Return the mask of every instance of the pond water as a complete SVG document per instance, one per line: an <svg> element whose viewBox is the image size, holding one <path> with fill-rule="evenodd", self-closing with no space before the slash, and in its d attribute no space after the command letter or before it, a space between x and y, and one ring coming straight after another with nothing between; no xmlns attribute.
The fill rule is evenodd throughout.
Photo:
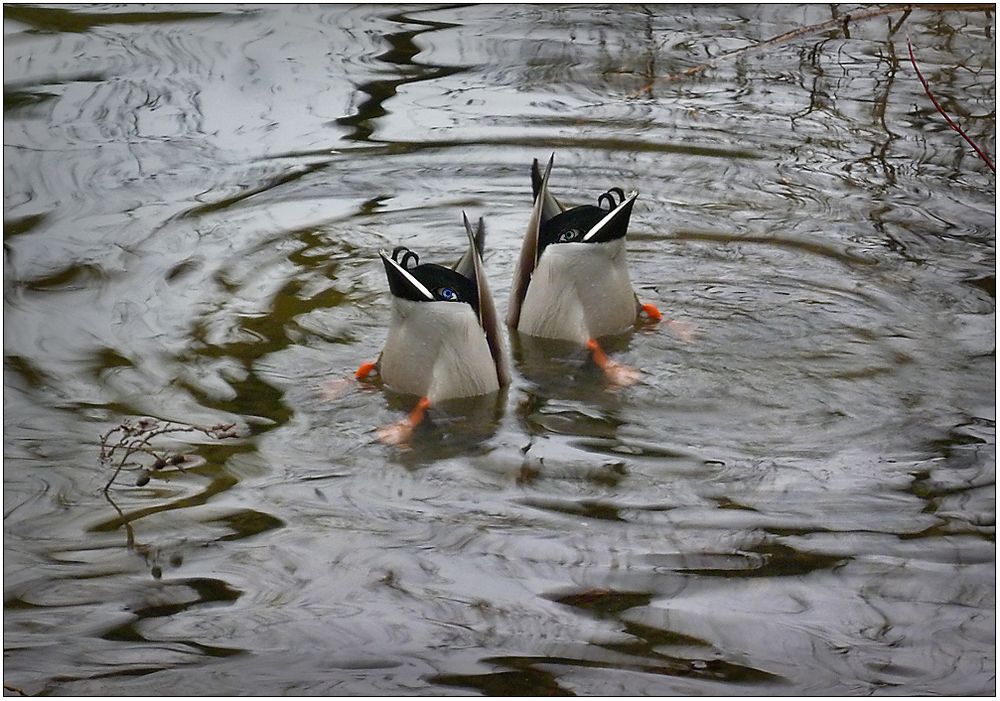
<svg viewBox="0 0 1000 701"><path fill-rule="evenodd" d="M994 694L995 682L995 176L934 109L908 60L907 37L938 101L988 154L995 154L995 14L982 8L903 12L832 24L747 52L725 54L847 13L853 6L57 6L4 6L4 684L9 694ZM612 185L639 191L627 245L637 294L676 322L644 326L609 345L612 356L643 371L640 384L612 391L582 349L512 339L512 385L497 397L432 412L406 449L381 445L374 430L400 418L412 402L365 383L333 397L327 389L380 352L390 301L378 250L403 244L432 261L453 261L463 245L462 211L487 221L486 269L501 316L531 205L530 162L555 154L552 190L569 203L589 202ZM104 497L113 466L100 464L100 435L143 416L185 425L235 424L235 439L176 432L154 444L190 456L137 487L136 471L123 471Z"/></svg>

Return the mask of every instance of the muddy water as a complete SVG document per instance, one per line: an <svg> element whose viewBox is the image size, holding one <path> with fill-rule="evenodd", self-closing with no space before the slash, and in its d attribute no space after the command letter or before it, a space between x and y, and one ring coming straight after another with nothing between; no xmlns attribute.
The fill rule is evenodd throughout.
<svg viewBox="0 0 1000 701"><path fill-rule="evenodd" d="M4 7L4 685L26 694L981 694L995 691L995 177L931 106L907 58L907 35L940 102L990 155L995 153L995 17L981 10L913 11L835 26L732 58L722 54L832 17L830 6L250 6ZM368 384L331 399L323 389L380 351L390 303L377 250L403 243L431 260L453 260L463 243L462 210L488 222L487 272L502 315L530 204L529 164L556 153L553 189L568 202L586 202L613 185L639 190L627 251L638 294L695 332L689 341L666 325L645 326L609 344L614 358L643 370L640 385L612 392L582 350L511 338L513 384L499 396L435 411L405 451L378 444L373 430L399 418L411 403ZM236 424L237 439L178 432L159 445L189 455L185 470L168 466L141 487L124 471L105 497L98 437L123 421L144 417L193 425ZM713 67L677 81L666 77L714 60Z"/></svg>

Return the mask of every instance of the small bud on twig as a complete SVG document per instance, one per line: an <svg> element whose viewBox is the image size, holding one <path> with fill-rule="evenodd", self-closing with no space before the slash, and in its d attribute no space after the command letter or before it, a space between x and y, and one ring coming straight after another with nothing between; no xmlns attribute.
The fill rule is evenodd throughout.
<svg viewBox="0 0 1000 701"><path fill-rule="evenodd" d="M152 440L165 434L199 432L210 438L218 439L237 438L236 423L219 423L211 428L160 421L146 417L134 423L128 419L123 420L119 425L100 435L100 464L105 465L115 462L114 471L104 488L106 494L123 469L141 467L140 463L129 459L138 454L144 454L152 457L153 461L149 468L142 468L137 475L136 483L139 487L149 483L151 470L158 471L169 465L176 466L181 472L188 457L181 453L164 456L152 447ZM121 435L116 443L112 444L112 436L120 431Z"/></svg>

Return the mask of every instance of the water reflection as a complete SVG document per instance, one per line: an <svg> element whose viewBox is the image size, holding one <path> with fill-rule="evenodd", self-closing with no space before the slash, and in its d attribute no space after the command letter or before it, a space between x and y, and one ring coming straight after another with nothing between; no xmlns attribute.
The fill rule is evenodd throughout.
<svg viewBox="0 0 1000 701"><path fill-rule="evenodd" d="M889 16L844 25L844 8L823 6L573 7L569 6L82 8L5 6L4 402L5 684L28 694L641 694L984 694L995 684L995 179L935 112L907 63L905 36L949 111L989 153L995 150L994 12L977 9L888 8ZM411 408L409 400L363 385L330 402L321 389L379 353L389 305L377 249L406 244L433 259L451 258L457 212L487 219L486 267L501 315L530 205L528 163L553 150L566 201L584 201L596 182L622 182L640 191L627 248L638 295L699 329L691 343L658 326L613 339L608 352L643 371L642 383L612 392L582 349L512 336L514 382L500 395L436 408L407 451L379 445L373 431ZM96 438L123 419L147 416L203 425L236 422L240 438L175 446L193 457L188 468L154 474L142 488L123 480L104 500ZM735 55L729 53L837 15L824 30Z"/></svg>
<svg viewBox="0 0 1000 701"><path fill-rule="evenodd" d="M408 13L401 12L387 15L387 21L407 26L418 25L420 29L391 32L384 35L390 49L378 55L377 59L401 70L405 74L399 78L373 80L359 84L358 90L365 96L357 105L355 114L335 119L337 125L349 127L352 131L344 136L349 140L363 142L379 141L373 137L375 130L374 122L388 113L384 106L403 86L422 81L430 81L448 77L465 69L461 67L433 66L416 60L420 52L417 40L423 34L441 29L461 26L454 23L438 22L418 17Z"/></svg>

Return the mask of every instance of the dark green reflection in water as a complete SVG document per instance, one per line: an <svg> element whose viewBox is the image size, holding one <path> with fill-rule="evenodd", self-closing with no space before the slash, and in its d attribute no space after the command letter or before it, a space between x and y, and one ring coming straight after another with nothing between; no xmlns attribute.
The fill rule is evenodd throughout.
<svg viewBox="0 0 1000 701"><path fill-rule="evenodd" d="M402 70L406 75L398 78L372 80L361 83L357 89L366 96L358 104L354 115L339 118L334 122L340 126L350 127L352 131L344 138L360 142L371 142L376 120L388 114L384 104L397 94L400 87L407 84L438 79L458 73L466 69L459 67L434 66L418 63L414 59L420 51L414 40L422 34L456 25L412 17L406 13L390 14L386 19L400 24L417 25L423 28L388 33L385 37L391 48L377 57L381 61Z"/></svg>

